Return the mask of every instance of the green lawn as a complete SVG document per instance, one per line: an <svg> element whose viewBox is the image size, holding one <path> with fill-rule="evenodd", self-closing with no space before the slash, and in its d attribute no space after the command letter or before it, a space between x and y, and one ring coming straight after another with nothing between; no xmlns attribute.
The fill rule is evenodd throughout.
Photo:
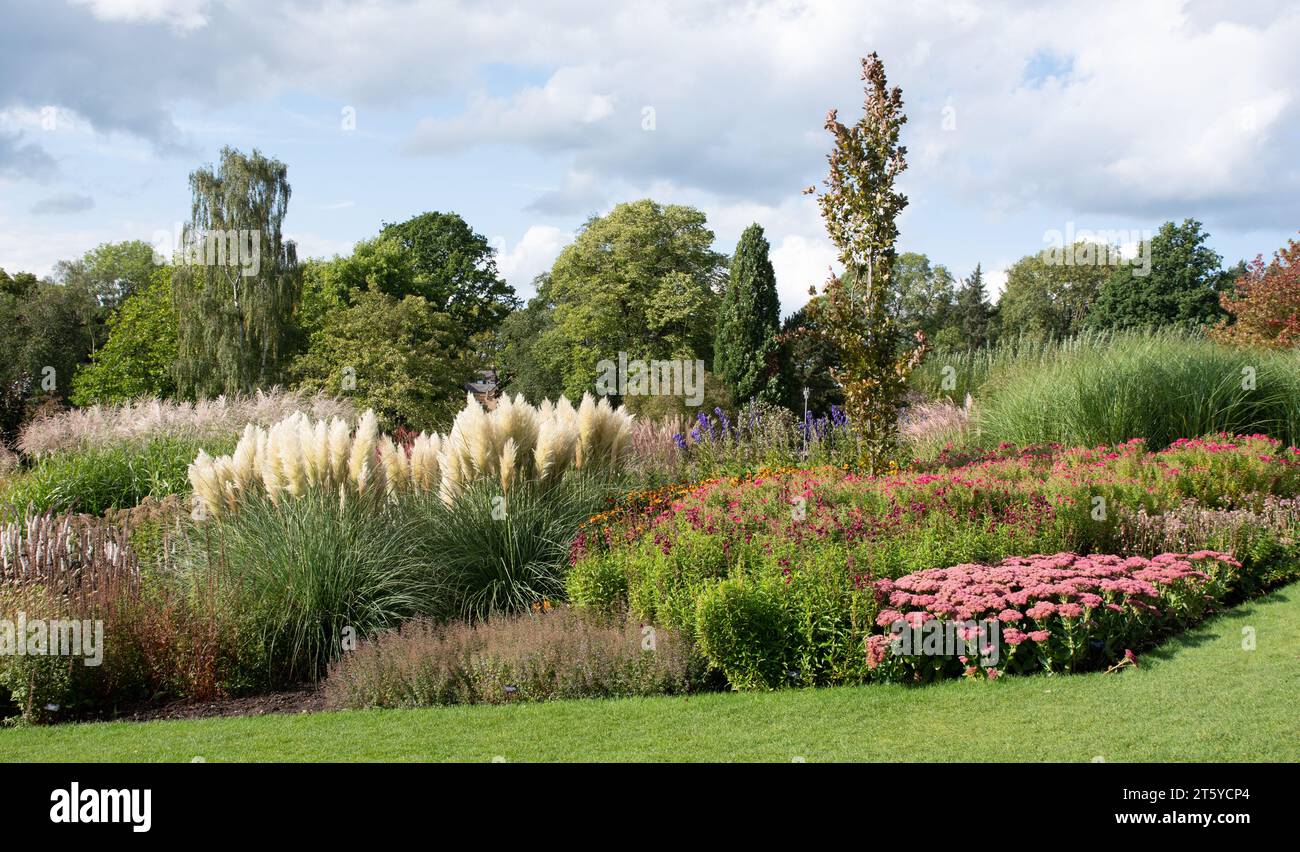
<svg viewBox="0 0 1300 852"><path fill-rule="evenodd" d="M692 697L413 710L366 711L171 722L85 724L0 731L0 761L267 761L370 760L415 761L790 760L925 761L963 760L1154 761L1300 761L1300 583L1232 611L1142 657L1140 668L1111 675L1011 678L992 683L955 682L919 689L874 686L757 694L712 694ZM1253 628L1257 649L1243 650L1244 629Z"/></svg>

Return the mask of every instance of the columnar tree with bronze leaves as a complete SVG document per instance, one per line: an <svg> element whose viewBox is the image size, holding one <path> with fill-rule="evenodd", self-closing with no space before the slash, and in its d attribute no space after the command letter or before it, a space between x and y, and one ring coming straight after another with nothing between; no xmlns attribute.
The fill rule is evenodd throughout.
<svg viewBox="0 0 1300 852"><path fill-rule="evenodd" d="M906 167L906 149L898 142L905 119L900 88L888 88L883 64L874 52L862 61L862 78L865 83L864 115L852 126L843 125L832 108L824 125L836 142L828 158L830 168L825 191L818 197L821 211L846 273L843 277L832 274L821 299L812 300L809 309L818 312L817 325L838 351L840 364L831 373L844 392L846 412L859 438L861 464L872 473L883 470L897 447L897 415L906 391L908 375L921 359L926 344L923 333L917 332L915 346L901 346L899 329L888 309L898 233L896 219L907 204L907 197L894 189L896 178Z"/></svg>

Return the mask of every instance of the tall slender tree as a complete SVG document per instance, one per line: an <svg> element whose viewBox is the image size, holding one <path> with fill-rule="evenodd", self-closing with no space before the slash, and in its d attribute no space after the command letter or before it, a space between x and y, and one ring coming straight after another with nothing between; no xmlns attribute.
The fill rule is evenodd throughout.
<svg viewBox="0 0 1300 852"><path fill-rule="evenodd" d="M192 212L176 262L173 287L178 323L177 383L180 393L191 397L250 390L279 381L293 341L292 314L301 292L301 274L293 241L284 240L281 228L291 193L285 164L254 151L249 156L228 147L222 149L218 168L202 167L191 174Z"/></svg>
<svg viewBox="0 0 1300 852"><path fill-rule="evenodd" d="M971 349L983 347L990 342L991 306L984 288L981 265L977 263L975 269L971 275L964 279L957 293L957 316L964 345Z"/></svg>
<svg viewBox="0 0 1300 852"><path fill-rule="evenodd" d="M874 472L884 467L896 448L897 414L907 387L907 378L924 353L924 334L917 332L917 346L900 350L898 327L888 309L898 233L896 218L907 205L907 197L893 188L898 175L906 168L906 148L899 143L901 128L906 122L900 88L889 89L882 62L875 53L862 60L862 78L865 83L864 115L851 127L840 123L833 108L824 124L836 142L828 158L830 172L818 201L831 239L847 274L843 279L833 274L824 291L825 299L809 303L818 310L818 325L839 350L840 367L832 373L844 392L847 413L860 440L862 465Z"/></svg>
<svg viewBox="0 0 1300 852"><path fill-rule="evenodd" d="M780 331L780 307L774 272L769 256L769 244L760 225L754 223L743 232L732 260L728 280L720 302L714 344L714 371L728 389L737 405L755 399L778 404L782 397L778 357L777 337Z"/></svg>

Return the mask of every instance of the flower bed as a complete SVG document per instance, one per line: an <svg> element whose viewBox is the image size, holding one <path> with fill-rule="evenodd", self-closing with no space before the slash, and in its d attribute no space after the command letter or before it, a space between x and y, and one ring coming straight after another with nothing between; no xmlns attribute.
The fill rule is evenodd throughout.
<svg viewBox="0 0 1300 852"><path fill-rule="evenodd" d="M1066 673L1109 665L1154 638L1199 621L1209 607L1224 600L1241 564L1226 553L1199 551L1188 555L1168 553L1151 558L1108 555L1081 556L1071 553L1008 558L992 566L970 564L923 571L875 584L877 599L883 607L875 624L888 632L867 639L868 664L884 678L895 680L927 680L947 674L998 676L1007 672L1025 673L1040 670ZM960 654L903 653L902 633L924 631L928 622L975 622L983 625L983 637L968 636ZM909 651L924 650L913 634ZM976 638L985 640L985 648L976 647Z"/></svg>
<svg viewBox="0 0 1300 852"><path fill-rule="evenodd" d="M1263 513L1272 499L1300 494L1300 452L1261 435L1178 441L1162 452L1148 452L1141 440L1100 448L1008 447L942 462L932 469L872 478L834 468L765 472L751 478L716 479L659 501L593 519L573 544L567 590L575 605L617 614L628 610L639 619L681 631L737 686L811 685L871 679L881 675L865 664L864 643L876 627L879 605L873 592L878 581L956 565L992 565L1010 557L1049 553L1122 553L1133 532L1132 517L1156 517L1192 504L1207 512ZM1226 576L1221 600L1252 594L1271 582L1254 559L1232 554L1247 564ZM1252 553L1268 553L1273 579L1295 536L1284 524L1265 533L1269 542L1252 541ZM1212 548L1208 540L1188 549Z"/></svg>

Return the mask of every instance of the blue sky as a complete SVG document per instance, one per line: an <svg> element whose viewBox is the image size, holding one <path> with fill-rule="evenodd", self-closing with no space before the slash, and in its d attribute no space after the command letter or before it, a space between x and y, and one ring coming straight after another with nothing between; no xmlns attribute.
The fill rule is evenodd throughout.
<svg viewBox="0 0 1300 852"><path fill-rule="evenodd" d="M901 249L924 252L960 276L981 262L996 289L1007 264L1042 247L1050 229L1142 230L1187 217L1203 220L1226 263L1274 251L1300 228L1300 7L1287 2L1001 3L995 2L505 3L198 0L0 0L0 268L41 272L106 240L152 239L188 217L188 172L214 160L222 145L258 149L287 163L293 192L285 227L306 255L329 257L393 222L426 210L455 210L499 247L501 270L523 295L586 218L640 196L701 207L726 252L751 220L767 228L785 312L798 308L834 258L812 200L799 191L824 177L828 107L850 121L860 112L859 57L876 49L907 104L909 163L903 187L912 201L901 222ZM346 109L355 111L355 129L344 129Z"/></svg>

